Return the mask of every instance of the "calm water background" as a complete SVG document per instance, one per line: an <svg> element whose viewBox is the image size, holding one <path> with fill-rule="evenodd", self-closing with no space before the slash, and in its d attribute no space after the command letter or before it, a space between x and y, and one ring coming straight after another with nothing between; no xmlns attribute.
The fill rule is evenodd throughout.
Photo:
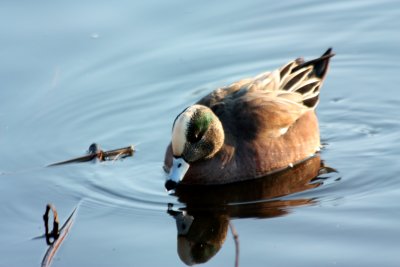
<svg viewBox="0 0 400 267"><path fill-rule="evenodd" d="M236 218L232 220L240 236L240 266L400 266L400 163L399 77L400 61L400 3L396 1L240 1L149 1L142 2L118 1L57 2L53 1L28 2L3 1L0 10L0 146L1 150L0 173L0 266L38 266L47 248L43 239L33 239L44 231L41 217L48 202L55 203L63 222L75 206L79 207L73 228L54 259L53 266L185 266L177 254L177 232L174 218L167 214L167 203L173 203L176 209L186 207L174 196L167 195L163 187L165 176L161 168L165 148L169 141L172 122L178 112L215 88L277 67L298 56L315 57L332 45L337 55L333 60L328 78L324 85L318 110L322 139L326 146L321 155L326 164L338 170L339 174L329 175L322 186L285 197L311 199L313 204L288 207L286 216L270 218ZM93 141L109 149L135 144L138 150L134 157L122 161L97 164L78 164L52 168L42 168L47 164L81 155ZM232 237L230 233L219 253L207 262L205 266L234 266L235 248Z"/></svg>

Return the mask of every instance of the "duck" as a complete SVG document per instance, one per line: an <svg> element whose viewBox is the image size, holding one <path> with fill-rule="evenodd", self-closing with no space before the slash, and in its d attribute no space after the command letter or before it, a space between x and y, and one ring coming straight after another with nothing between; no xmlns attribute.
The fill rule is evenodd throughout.
<svg viewBox="0 0 400 267"><path fill-rule="evenodd" d="M173 122L171 141L167 147L164 159L164 169L167 174L165 187L169 192L179 185L213 185L233 183L263 177L290 168L316 155L321 149L319 126L315 110L318 105L320 90L329 68L330 59L335 55L330 47L322 56L308 61L298 58L270 72L264 72L254 77L242 79L227 86L216 89L179 113Z"/></svg>

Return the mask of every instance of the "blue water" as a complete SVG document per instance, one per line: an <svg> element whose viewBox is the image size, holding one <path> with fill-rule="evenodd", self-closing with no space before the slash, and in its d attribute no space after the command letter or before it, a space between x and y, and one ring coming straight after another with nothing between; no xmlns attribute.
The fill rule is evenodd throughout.
<svg viewBox="0 0 400 267"><path fill-rule="evenodd" d="M398 88L400 63L400 3L393 1L252 1L209 1L193 2L173 0L168 2L94 1L61 3L52 1L32 2L3 1L0 11L0 82L0 146L2 153L0 164L0 266L39 266L48 246L43 239L34 239L44 233L42 217L47 203L54 203L63 223L74 208L78 207L74 225L54 258L52 266L186 266L177 254L178 245L176 219L166 211L170 202L176 212L192 209L198 229L225 229L230 219L240 237L240 266L399 266L400 260L398 254L400 209L399 120L400 95ZM295 182L289 177L277 179L277 183L266 184L261 195L244 195L235 187L224 188L216 206L202 204L202 195L196 195L196 205L164 191L163 155L170 139L172 121L180 111L214 89L243 78L276 68L297 57L314 58L332 46L337 55L332 60L331 68L322 90L318 113L324 147L321 157L325 164L338 172L323 174L310 187L309 180L300 182L301 186L287 190ZM94 141L107 150L136 144L137 150L133 158L97 164L86 163L44 168L48 164L82 155ZM204 266L234 266L235 244L230 230L216 254ZM208 201L213 193L204 193L204 204Z"/></svg>

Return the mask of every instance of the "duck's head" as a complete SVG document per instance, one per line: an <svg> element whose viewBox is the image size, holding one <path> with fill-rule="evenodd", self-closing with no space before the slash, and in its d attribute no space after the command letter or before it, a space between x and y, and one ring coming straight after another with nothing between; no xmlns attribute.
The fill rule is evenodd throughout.
<svg viewBox="0 0 400 267"><path fill-rule="evenodd" d="M210 108L202 105L194 105L187 108L177 116L174 122L172 132L172 142L173 162L165 186L167 190L171 190L175 188L178 183L184 179L186 172L190 169L190 164L203 160L211 158L220 150L224 142L224 131L220 121Z"/></svg>

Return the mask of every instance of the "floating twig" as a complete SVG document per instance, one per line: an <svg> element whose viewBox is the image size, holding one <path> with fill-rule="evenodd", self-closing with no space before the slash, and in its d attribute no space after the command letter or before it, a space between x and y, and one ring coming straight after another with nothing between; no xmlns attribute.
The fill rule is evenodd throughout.
<svg viewBox="0 0 400 267"><path fill-rule="evenodd" d="M47 251L43 258L41 266L44 267L50 267L52 261L54 256L64 240L72 226L75 213L77 208L74 209L60 230L59 225L58 214L53 204L47 204L45 213L43 216L45 227L45 232L46 242L49 246ZM52 231L49 231L49 214L51 210L53 214L53 227Z"/></svg>
<svg viewBox="0 0 400 267"><path fill-rule="evenodd" d="M229 225L230 229L233 237L234 238L235 246L235 265L233 266L238 267L239 265L239 237L237 232L234 226L230 220Z"/></svg>
<svg viewBox="0 0 400 267"><path fill-rule="evenodd" d="M123 153L122 152L118 154L117 154L112 161L113 162L114 162L119 159L120 159L121 156L122 158Z"/></svg>
<svg viewBox="0 0 400 267"><path fill-rule="evenodd" d="M88 153L87 155L79 157L64 161L54 163L47 166L48 167L49 167L68 164L73 163L88 162L96 159L100 161L108 161L120 159L127 157L133 156L135 149L133 145L126 147L112 150L106 151L101 150L99 146L95 143L93 143L89 148Z"/></svg>

